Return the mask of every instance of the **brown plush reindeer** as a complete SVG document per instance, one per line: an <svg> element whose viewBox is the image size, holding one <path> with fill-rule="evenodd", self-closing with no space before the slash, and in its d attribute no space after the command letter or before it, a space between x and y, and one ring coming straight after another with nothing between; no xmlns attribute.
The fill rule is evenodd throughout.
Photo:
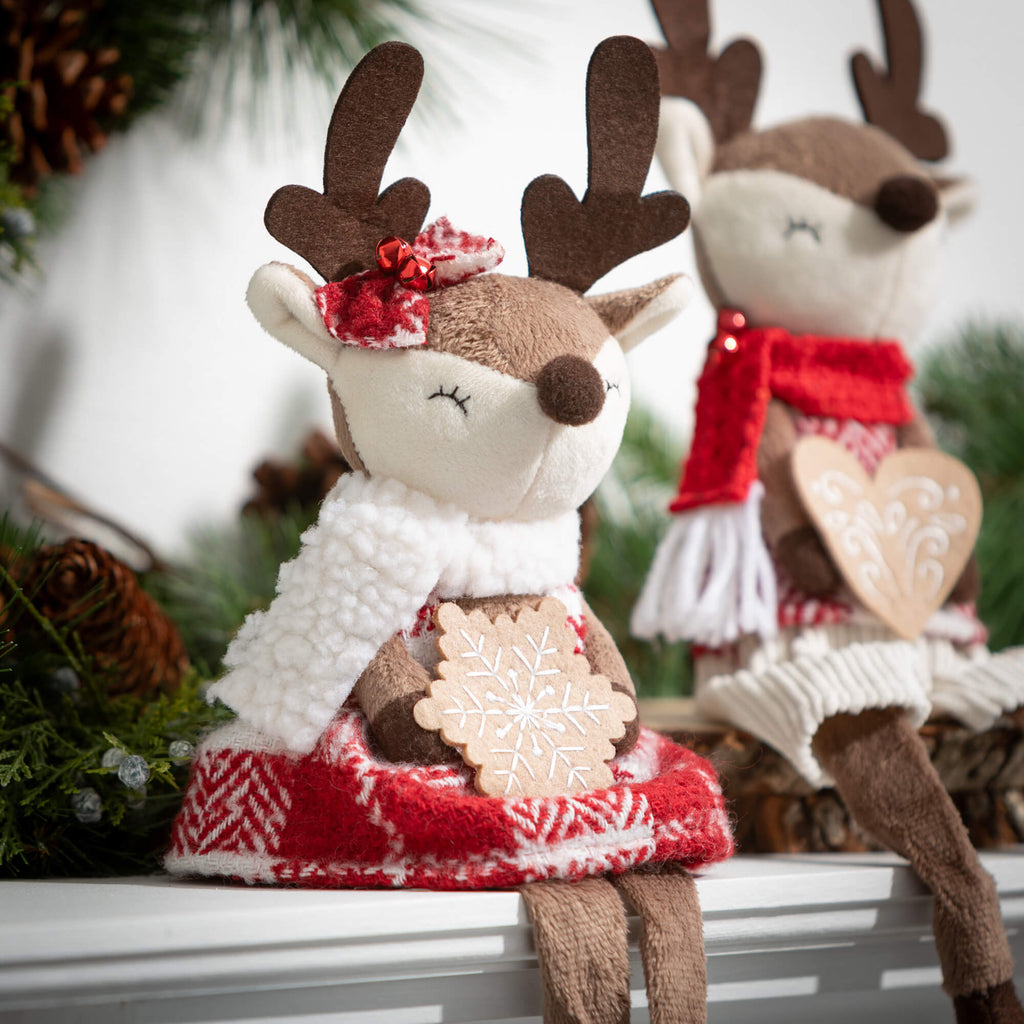
<svg viewBox="0 0 1024 1024"><path fill-rule="evenodd" d="M405 178L378 195L385 163L417 95L423 62L408 45L387 43L363 58L341 93L328 130L323 193L291 185L272 196L265 217L271 233L310 262L326 284L280 263L256 271L247 298L262 326L327 372L339 445L352 468L328 496L296 559L282 567L275 602L247 620L226 655L227 674L210 689L239 719L207 740L200 751L166 864L170 871L319 886L520 887L534 923L548 1021L622 1022L629 1018L629 971L622 893L646 921L642 943L652 1020L666 1024L706 1019L700 907L686 870L728 855L731 840L714 774L698 757L637 725L633 684L614 643L574 586L579 556L579 505L594 490L618 448L630 399L623 351L680 311L691 284L677 275L638 289L585 298L582 293L613 266L684 231L690 216L685 198L671 192L641 195L655 143L659 98L655 62L644 43L620 36L596 48L587 77L588 189L581 202L558 177L538 177L523 194L522 221L531 275L527 280L487 273L503 256L495 240L468 235L442 220L420 231L430 198L424 184ZM480 729L463 743L423 721L453 678L466 689L454 718ZM473 743L494 722L501 742L476 760Z"/></svg>
<svg viewBox="0 0 1024 1024"><path fill-rule="evenodd" d="M868 124L814 116L758 132L749 129L760 78L760 55L751 41L736 41L715 58L708 51L710 24L705 0L654 0L669 47L655 50L663 93L659 154L671 181L694 201L694 243L704 287L719 311L719 328L699 382L695 436L672 511L678 514L661 544L632 623L637 634L694 640L698 704L707 715L733 722L778 748L813 786L835 785L858 823L908 860L935 895L934 933L946 987L961 1023L1023 1021L993 881L984 870L916 732L933 710L982 729L1024 703L1024 658L1020 649L990 656L973 609L979 578L971 551L981 511L976 484L967 469L940 453L905 389L912 371L899 343L913 337L929 305L947 224L966 210L965 183L937 177L921 162L946 156L946 134L938 120L918 107L923 44L910 0L879 0L889 67L878 72L863 53L852 58L853 75Z"/></svg>

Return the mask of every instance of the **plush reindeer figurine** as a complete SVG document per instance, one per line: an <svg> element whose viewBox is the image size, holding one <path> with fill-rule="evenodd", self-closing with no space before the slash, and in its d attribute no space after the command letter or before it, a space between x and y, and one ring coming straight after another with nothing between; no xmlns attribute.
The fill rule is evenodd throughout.
<svg viewBox="0 0 1024 1024"><path fill-rule="evenodd" d="M335 485L295 560L282 567L274 603L248 618L226 654L227 672L211 689L239 718L203 743L165 863L170 871L312 886L521 887L534 927L544 986L545 1020L618 1023L630 1015L624 896L645 920L642 949L654 1022L704 1021L705 981L700 909L688 869L728 856L731 839L714 773L697 756L638 726L632 681L614 643L573 585L579 559L578 507L600 481L619 445L630 397L623 351L680 311L692 286L679 275L633 290L586 298L581 294L613 266L684 231L690 215L685 199L673 192L641 196L656 138L659 97L655 59L640 41L618 36L596 48L587 77L588 191L581 202L556 176L535 179L522 198L522 222L531 271L528 280L488 273L504 255L496 241L455 230L444 218L420 231L430 198L421 182L405 178L378 194L385 163L417 95L423 67L418 53L404 44L387 43L363 58L340 95L328 130L323 193L289 185L272 196L265 217L270 233L311 262L325 285L281 263L264 266L252 278L247 301L265 329L327 371L339 446L354 470Z"/></svg>
<svg viewBox="0 0 1024 1024"><path fill-rule="evenodd" d="M972 602L979 589L972 548L980 517L978 487L965 467L936 451L930 430L905 393L912 370L899 343L913 336L929 305L946 224L965 211L965 184L935 177L920 161L941 159L947 150L943 126L917 106L922 38L909 0L879 0L888 58L888 71L877 72L863 53L853 58L854 78L868 124L817 116L757 132L749 129L761 63L754 44L737 40L715 60L708 54L709 18L705 0L654 0L670 48L656 50L664 99L658 151L672 183L695 200L694 241L703 283L720 316L699 383L694 440L672 510L677 515L659 549L632 621L635 633L693 640L698 707L772 743L814 786L836 786L857 822L908 859L935 896L934 932L945 983L961 1023L1024 1021L1012 981L1013 968L992 880L983 869L916 732L931 711L950 714L979 729L1018 709L1024 699L1024 651L989 655Z"/></svg>

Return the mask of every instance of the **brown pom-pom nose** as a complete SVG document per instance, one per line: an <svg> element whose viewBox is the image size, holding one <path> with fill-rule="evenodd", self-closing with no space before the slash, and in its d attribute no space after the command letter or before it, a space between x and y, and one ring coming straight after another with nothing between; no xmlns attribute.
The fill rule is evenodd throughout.
<svg viewBox="0 0 1024 1024"><path fill-rule="evenodd" d="M924 178L907 175L889 178L881 184L873 206L880 219L895 230L908 233L918 230L936 217L939 207L938 192L934 185Z"/></svg>
<svg viewBox="0 0 1024 1024"><path fill-rule="evenodd" d="M548 362L541 370L536 381L539 405L546 415L560 424L579 426L590 422L596 418L603 407L606 389L603 379L592 363L575 355L561 355Z"/></svg>

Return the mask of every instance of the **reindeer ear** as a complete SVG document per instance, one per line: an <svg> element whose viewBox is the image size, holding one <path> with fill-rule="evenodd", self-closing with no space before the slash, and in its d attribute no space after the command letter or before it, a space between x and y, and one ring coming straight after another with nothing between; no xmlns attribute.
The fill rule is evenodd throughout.
<svg viewBox="0 0 1024 1024"><path fill-rule="evenodd" d="M956 224L972 213L977 203L977 188L974 180L966 177L933 177L932 181L939 191L941 203L951 224Z"/></svg>
<svg viewBox="0 0 1024 1024"><path fill-rule="evenodd" d="M583 298L605 323L609 331L618 341L624 351L630 350L651 334L675 318L687 305L694 291L693 281L684 275L672 275L638 288Z"/></svg>
<svg viewBox="0 0 1024 1024"><path fill-rule="evenodd" d="M655 153L670 185L675 190L685 195L694 209L698 205L704 181L709 174L714 157L715 146L711 123L698 105L687 98L675 96L662 96L660 103L660 116Z"/></svg>
<svg viewBox="0 0 1024 1024"><path fill-rule="evenodd" d="M252 277L246 293L246 301L261 326L274 337L328 372L333 368L341 343L326 330L314 297L316 286L308 276L291 266L277 262L272 262L258 269Z"/></svg>

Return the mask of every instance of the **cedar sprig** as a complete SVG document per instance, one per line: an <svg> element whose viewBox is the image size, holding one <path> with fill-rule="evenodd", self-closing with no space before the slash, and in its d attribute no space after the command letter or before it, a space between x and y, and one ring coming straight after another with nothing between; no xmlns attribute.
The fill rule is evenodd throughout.
<svg viewBox="0 0 1024 1024"><path fill-rule="evenodd" d="M0 519L0 595L3 599L0 645L0 877L33 877L124 874L155 870L180 800L189 765L188 757L172 755L171 744L178 740L194 745L210 729L232 717L226 708L206 704L198 674L192 671L173 695L112 695L113 669L90 658L69 627L45 620L18 579L40 547L38 532L16 528L5 517ZM144 792L128 788L104 754L113 749L121 755L144 758L149 773ZM82 822L76 814L74 800L83 790L94 790L103 808L98 821Z"/></svg>

